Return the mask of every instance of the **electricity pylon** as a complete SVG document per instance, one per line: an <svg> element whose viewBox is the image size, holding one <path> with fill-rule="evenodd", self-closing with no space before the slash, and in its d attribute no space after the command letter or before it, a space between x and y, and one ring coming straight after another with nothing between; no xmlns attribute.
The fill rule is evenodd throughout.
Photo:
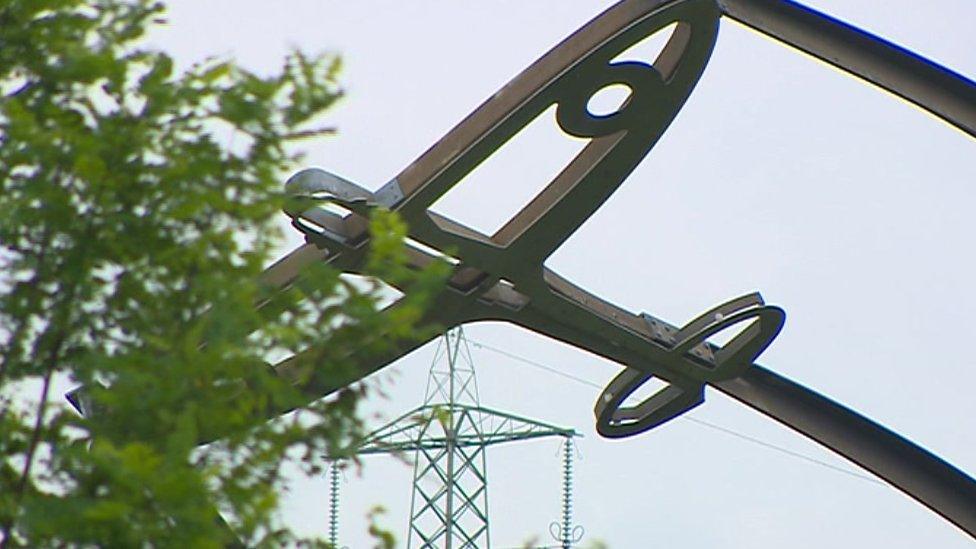
<svg viewBox="0 0 976 549"><path fill-rule="evenodd" d="M371 433L357 451L358 455L414 453L413 486L407 547L411 549L490 548L486 448L491 445L544 437L558 436L568 439L579 435L573 429L563 428L481 406L473 363L462 327L445 334L435 353L423 404Z"/></svg>

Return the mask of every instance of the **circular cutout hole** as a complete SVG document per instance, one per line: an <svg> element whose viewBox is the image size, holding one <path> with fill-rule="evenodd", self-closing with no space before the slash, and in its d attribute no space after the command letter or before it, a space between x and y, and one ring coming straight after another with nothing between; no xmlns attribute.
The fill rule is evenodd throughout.
<svg viewBox="0 0 976 549"><path fill-rule="evenodd" d="M594 116L608 116L618 112L630 96L632 92L631 88L623 84L615 83L602 88L592 95L587 103L587 111Z"/></svg>

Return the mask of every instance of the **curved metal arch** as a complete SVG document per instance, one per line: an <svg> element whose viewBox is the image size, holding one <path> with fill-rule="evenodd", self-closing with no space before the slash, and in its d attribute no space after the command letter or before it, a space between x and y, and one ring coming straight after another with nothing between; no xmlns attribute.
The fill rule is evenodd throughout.
<svg viewBox="0 0 976 549"><path fill-rule="evenodd" d="M753 362L780 330L783 311L765 305L758 296L745 296L709 313L759 319L742 337L721 348L699 341L728 324L724 318L701 317L680 329L650 315L631 313L586 292L543 266L543 261L612 194L668 127L700 77L715 41L719 19L725 16L822 59L919 106L971 136L976 137L976 83L883 40L793 2L782 0L623 0L587 24L524 71L472 113L376 194L333 176L304 172L292 186L307 195L326 193L355 212L346 218L318 208L290 213L309 242L266 271L267 283L286 286L312 261L326 261L349 273L361 270L367 242L365 215L370 208L381 206L398 211L409 225L411 237L436 250L450 250L459 263L427 319L448 326L482 320L504 320L584 349L628 367L606 390L596 405L599 430L608 436L628 436L657 426L701 403L705 383L820 443L876 474L976 538L976 480L933 454L854 411ZM565 132L592 140L548 186L494 235L487 236L428 210L429 206L551 104L557 104L557 120ZM425 342L403 342L386 357L363 357L358 372L340 377L314 376L304 389L315 399L375 371ZM678 26L661 55L652 64L612 62L616 54L672 22ZM601 118L586 111L586 99L605 85L616 83L631 87L631 97L619 112ZM620 407L625 397L652 376L664 379L671 385L635 408ZM282 376L309 368L307 352L291 358L275 367ZM443 256L414 248L412 260L418 267Z"/></svg>
<svg viewBox="0 0 976 549"><path fill-rule="evenodd" d="M718 0L724 15L768 36L798 49L914 104L967 134L976 138L976 83L962 75L916 54L891 42L795 2L780 0Z"/></svg>

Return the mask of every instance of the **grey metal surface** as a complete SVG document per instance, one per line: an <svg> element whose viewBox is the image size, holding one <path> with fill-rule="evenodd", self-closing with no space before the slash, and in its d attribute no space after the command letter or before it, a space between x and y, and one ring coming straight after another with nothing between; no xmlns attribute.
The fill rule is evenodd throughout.
<svg viewBox="0 0 976 549"><path fill-rule="evenodd" d="M288 285L310 262L325 261L346 272L360 272L368 242L365 213L380 202L398 212L408 224L410 237L426 246L411 249L411 262L418 267L446 258L439 250L451 250L455 272L425 319L448 327L481 320L505 320L629 367L609 384L596 405L598 428L606 436L630 436L657 426L701 403L707 384L837 452L893 485L976 537L976 480L917 445L841 405L754 363L780 330L785 317L782 309L764 304L758 294L736 298L679 328L649 314L628 312L589 293L543 266L544 261L610 196L651 149L680 110L705 68L723 15L809 53L916 104L970 135L976 135L976 85L967 79L882 40L792 2L769 0L627 0L615 5L555 47L479 107L395 178L395 188L362 198L357 185L337 187L332 200L354 211L349 216L314 207L291 214L309 242L269 269L264 277L269 284ZM580 153L528 204L493 235L485 235L428 210L432 204L542 112L555 103L558 123L566 133L590 140ZM403 342L386 356L361 357L359 372L339 378L323 370L303 387L311 400L378 370L424 342ZM673 22L678 26L654 63L612 62L620 52ZM586 110L588 98L612 83L630 87L632 96L614 113L599 117ZM623 406L625 397L655 376L669 385L637 406ZM742 322L752 323L743 334L721 347L705 343L706 338ZM277 365L280 375L290 376L312 356L306 352Z"/></svg>

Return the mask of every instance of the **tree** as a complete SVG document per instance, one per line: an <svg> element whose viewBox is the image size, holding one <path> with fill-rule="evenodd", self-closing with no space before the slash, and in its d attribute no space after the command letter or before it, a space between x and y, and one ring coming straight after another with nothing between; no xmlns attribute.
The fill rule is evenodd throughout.
<svg viewBox="0 0 976 549"><path fill-rule="evenodd" d="M235 542L216 512L221 512L239 538L248 545L306 543L280 524L276 512L284 462L295 461L310 475L320 471L321 459L359 433L356 403L369 388L361 384L314 403L268 367L275 359L316 345L316 364L339 370L353 349L384 346L386 340L410 335L426 294L412 291L394 321L378 309L384 293L375 284L362 287L321 266L286 289L264 287L259 277L280 239L276 221L284 202L279 181L300 156L291 151L295 141L329 134L315 122L340 96L338 57L291 53L279 74L261 77L225 60L210 59L179 75L167 54L139 48L139 37L163 15L163 5L147 0L0 0L0 401L0 546L223 546ZM404 267L401 226L393 215L378 213L373 221L372 262L377 274L427 288L446 274L443 265L418 274ZM93 413L81 418L60 396L60 388L80 385ZM216 136L231 132L239 146L230 151ZM299 410L279 420L263 421L276 411Z"/></svg>

